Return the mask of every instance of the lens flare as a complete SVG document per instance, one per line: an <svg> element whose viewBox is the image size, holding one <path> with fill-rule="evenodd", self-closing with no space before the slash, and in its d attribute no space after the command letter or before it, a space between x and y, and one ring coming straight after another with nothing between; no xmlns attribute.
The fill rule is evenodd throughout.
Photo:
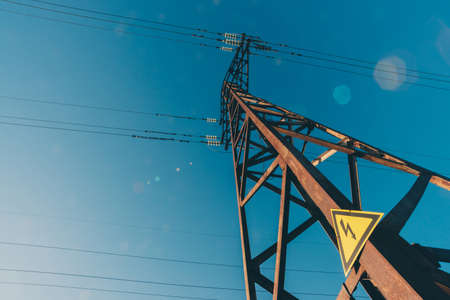
<svg viewBox="0 0 450 300"><path fill-rule="evenodd" d="M441 28L440 32L436 41L436 46L441 56L449 66L450 64L450 28L446 26L446 24L441 21L440 20Z"/></svg>
<svg viewBox="0 0 450 300"><path fill-rule="evenodd" d="M393 91L398 89L402 85L406 78L404 74L406 66L405 62L397 56L391 56L382 59L378 62L374 70L373 76L376 82L377 82L381 89Z"/></svg>
<svg viewBox="0 0 450 300"><path fill-rule="evenodd" d="M336 102L341 105L345 105L349 103L351 99L351 89L346 85L340 85L336 87L333 92L333 96Z"/></svg>

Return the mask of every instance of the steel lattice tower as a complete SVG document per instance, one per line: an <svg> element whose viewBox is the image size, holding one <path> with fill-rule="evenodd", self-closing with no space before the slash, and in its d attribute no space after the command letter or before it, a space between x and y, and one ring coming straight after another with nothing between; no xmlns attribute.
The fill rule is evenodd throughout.
<svg viewBox="0 0 450 300"><path fill-rule="evenodd" d="M450 275L440 269L439 261L450 262L449 250L421 246L407 242L399 234L416 207L429 183L450 191L450 179L397 157L326 126L255 96L249 94L249 63L250 49L256 48L252 40L243 35L241 41L223 82L221 94L221 104L222 144L232 148L240 226L244 274L247 300L257 300L255 285L257 284L272 294L274 300L297 298L284 289L286 266L286 246L315 223L319 222L333 244L338 247L330 213L331 209L361 209L357 161L363 159L418 176L417 180L406 194L384 218L366 244L341 289L337 299L354 299L352 295L359 283L373 299L450 299ZM263 186L280 196L278 236L276 243L257 255L251 255L246 216L246 205ZM352 200L348 199L315 167L337 152L342 152L348 156ZM305 208L311 217L288 233L289 212L291 203ZM275 276L272 281L260 272L260 265L274 255L276 256ZM308 142L328 148L314 160L308 160L304 154ZM255 172L255 167L271 161L270 166L263 172ZM268 178L282 177L280 183L269 183ZM299 191L301 198L291 194L291 186ZM316 132L328 135L327 139L312 136ZM256 182L247 193L248 180ZM276 168L281 170L281 176L275 173Z"/></svg>

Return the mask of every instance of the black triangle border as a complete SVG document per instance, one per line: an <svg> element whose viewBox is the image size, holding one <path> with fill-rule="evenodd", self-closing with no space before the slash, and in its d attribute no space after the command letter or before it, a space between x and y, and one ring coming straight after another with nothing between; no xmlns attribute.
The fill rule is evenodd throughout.
<svg viewBox="0 0 450 300"><path fill-rule="evenodd" d="M338 242L341 259L344 269L345 274L346 276L354 262L356 257L359 253L358 249L361 250L363 246L361 244L366 241L367 237L372 231L376 225L378 221L382 216L379 213L370 215L370 212L351 211L347 211L331 210L332 219L336 235L337 242ZM371 218L371 222L355 248L355 249L349 259L345 261L342 248L341 240L339 234L339 230L336 230L337 227L335 215L339 215L359 217Z"/></svg>

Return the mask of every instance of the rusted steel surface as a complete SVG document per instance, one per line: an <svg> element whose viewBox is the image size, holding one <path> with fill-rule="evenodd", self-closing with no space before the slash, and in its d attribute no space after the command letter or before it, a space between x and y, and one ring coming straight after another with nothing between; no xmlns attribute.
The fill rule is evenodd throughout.
<svg viewBox="0 0 450 300"><path fill-rule="evenodd" d="M304 222L291 231L287 236L287 243L291 242L292 241L311 226L317 221L313 218L309 218ZM255 265L260 265L263 263L276 253L277 249L277 242L276 242L262 252L257 256L253 258L253 261Z"/></svg>
<svg viewBox="0 0 450 300"><path fill-rule="evenodd" d="M362 210L361 201L359 179L356 156L352 155L348 155L349 172L350 176L351 191L353 208L358 210Z"/></svg>
<svg viewBox="0 0 450 300"><path fill-rule="evenodd" d="M235 179L238 208L239 215L239 219L241 238L241 243L243 263L245 285L246 295L246 300L256 300L256 292L254 280L252 278L253 267L252 267L250 246L249 242L248 229L246 217L245 208L241 206L242 197L240 192L239 175L238 169L235 167ZM234 145L232 151L233 155L233 162L236 167L237 161L235 147ZM235 136L231 135L232 142L234 143L234 137ZM230 122L231 124L231 117Z"/></svg>
<svg viewBox="0 0 450 300"><path fill-rule="evenodd" d="M280 127L266 125L264 121L238 96L234 90L230 89L230 97L241 107L243 114L250 119L260 133L280 157L280 163L284 162L292 173L296 180L310 197L323 216L321 223L327 222L328 228L331 223L331 217L329 213L332 208L340 208L347 209L351 207L351 202L336 188L293 146L283 139L281 132L295 137L300 136L305 140L317 143L350 154L358 151L345 146L332 143L302 134L294 134L290 131ZM380 291L383 295L387 295L393 299L422 299L424 295L429 295L431 299L444 299L440 289L431 281L423 280L421 272L414 263L412 265L400 250L408 252L409 244L399 237L394 238L389 235L389 243L382 242L386 235L378 230L366 244L359 261L366 271L372 282ZM397 247L394 252L389 250L393 246ZM375 155L367 153L363 155L373 157ZM386 161L384 158L374 157L379 160Z"/></svg>
<svg viewBox="0 0 450 300"><path fill-rule="evenodd" d="M282 183L282 189L280 203L279 223L278 228L278 235L276 255L275 274L274 286L273 293L273 300L281 300L283 299L281 294L284 289L285 275L286 255L288 228L289 214L290 202L287 195L291 194L290 193L290 189L291 185L289 172L285 163L280 164L280 166L283 171Z"/></svg>
<svg viewBox="0 0 450 300"><path fill-rule="evenodd" d="M243 207L251 198L259 189L267 179L277 167L279 163L278 157L277 159L275 159L269 167L261 177L256 183L253 187L247 194L241 204Z"/></svg>
<svg viewBox="0 0 450 300"><path fill-rule="evenodd" d="M298 299L283 288L286 268L286 246L316 222L320 224L332 243L338 247L330 213L330 209L361 209L361 201L356 160L359 158L419 176L411 189L386 217L367 242L338 296L338 299L353 299L352 295L359 283L373 299L449 299L450 279L448 274L439 269L439 259L449 260L449 250L423 247L410 244L400 237L398 233L414 210L429 182L450 191L450 179L399 158L335 130L248 93L248 64L249 48L243 37L243 44L238 49L222 86L222 121L223 132L222 141L227 147L230 143L232 147L243 259L244 275L247 300L257 299L255 283L273 294L273 299ZM272 245L254 257L251 256L245 206L250 201L255 201L256 195L263 186L280 196L280 208L278 238ZM352 201L347 198L315 167L337 152L348 154ZM288 234L289 205L291 201L304 207L312 216ZM273 281L260 273L260 265L276 254L275 276ZM310 162L304 155L308 143L325 147L326 151ZM269 167L261 172L250 169L273 159ZM267 179L281 177L273 171L282 168L281 183L270 183ZM302 200L290 193L291 182L301 195ZM247 192L247 179L254 181L255 185ZM294 145L299 140L304 142L300 150ZM322 134L320 138L313 136L317 132ZM331 140L323 138L324 132Z"/></svg>
<svg viewBox="0 0 450 300"><path fill-rule="evenodd" d="M450 191L450 179L420 167L418 167L408 162L397 159L392 156L385 155L382 157L372 153L366 153L361 151L337 144L318 138L312 137L283 128L279 127L274 127L278 132L322 146L341 152L348 154L354 154L358 157L364 159L389 167L410 173L414 175L419 176L421 172L433 174L430 181L435 184Z"/></svg>
<svg viewBox="0 0 450 300"><path fill-rule="evenodd" d="M358 284L364 272L364 268L360 268L356 271L355 271L354 267L343 284L341 289L336 299L339 300L351 300L355 299L352 296L357 287Z"/></svg>

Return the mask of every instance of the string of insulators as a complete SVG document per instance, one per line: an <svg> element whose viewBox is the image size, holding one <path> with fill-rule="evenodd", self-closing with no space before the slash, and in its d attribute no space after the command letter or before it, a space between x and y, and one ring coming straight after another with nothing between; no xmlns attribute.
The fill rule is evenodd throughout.
<svg viewBox="0 0 450 300"><path fill-rule="evenodd" d="M226 52L233 52L233 48L229 47L220 47L220 50Z"/></svg>
<svg viewBox="0 0 450 300"><path fill-rule="evenodd" d="M240 35L235 33L225 33L224 35L225 39L223 41L225 44L233 46L240 46Z"/></svg>
<svg viewBox="0 0 450 300"><path fill-rule="evenodd" d="M215 118L211 118L207 117L206 120L207 123L217 123L217 119Z"/></svg>
<svg viewBox="0 0 450 300"><path fill-rule="evenodd" d="M217 136L213 135L206 135L206 139L209 140L217 140Z"/></svg>
<svg viewBox="0 0 450 300"><path fill-rule="evenodd" d="M208 146L220 147L221 145L220 141L214 140L208 140L207 143Z"/></svg>
<svg viewBox="0 0 450 300"><path fill-rule="evenodd" d="M242 36L240 34L234 33L224 33L224 37L227 39L238 39Z"/></svg>

